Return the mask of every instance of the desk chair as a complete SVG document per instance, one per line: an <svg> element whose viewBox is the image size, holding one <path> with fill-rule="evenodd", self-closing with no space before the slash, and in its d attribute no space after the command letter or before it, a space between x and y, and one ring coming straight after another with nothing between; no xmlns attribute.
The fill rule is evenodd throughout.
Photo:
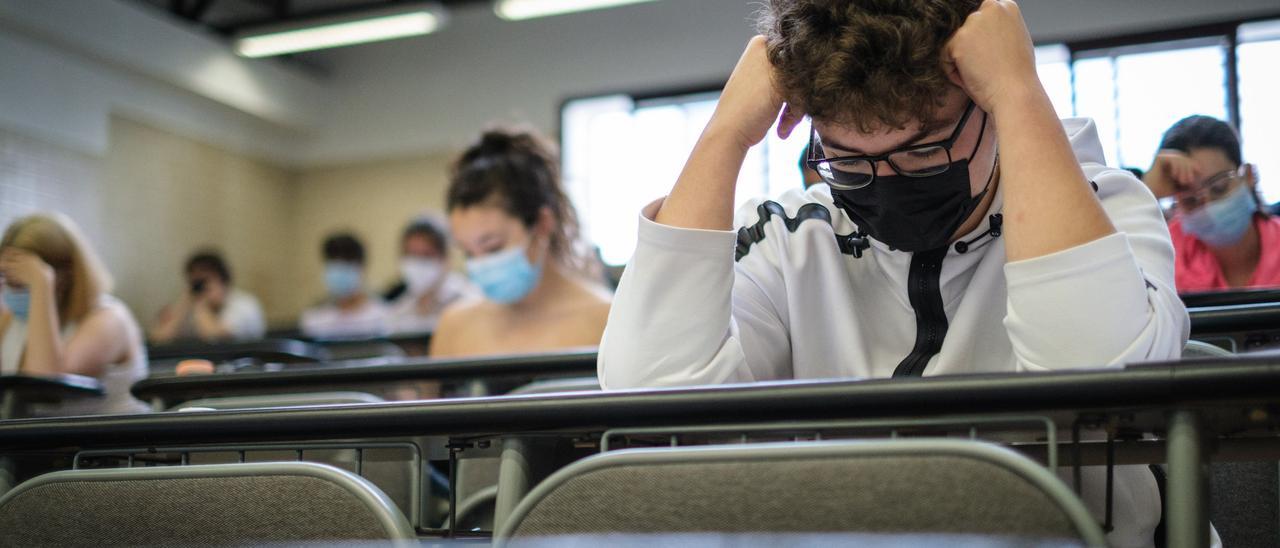
<svg viewBox="0 0 1280 548"><path fill-rule="evenodd" d="M311 463L264 463L256 464L206 465L59 471L28 480L0 498L0 546L247 545L344 541L391 541L397 545L407 545L416 536L403 514L384 494L367 481L332 467Z"/></svg>
<svg viewBox="0 0 1280 548"><path fill-rule="evenodd" d="M1235 354L1218 346L1205 342L1192 339L1187 341L1182 354L1182 358L1186 359L1193 358L1212 358L1233 357Z"/></svg>
<svg viewBox="0 0 1280 548"><path fill-rule="evenodd" d="M499 459L495 457L463 459L458 462L458 508L456 512L461 529L474 528L491 529L493 524L495 505L497 499ZM518 387L507 393L508 396L523 395L536 395L567 392L600 391L599 380L595 377L572 377L535 381ZM446 519L441 528L448 528L450 524Z"/></svg>
<svg viewBox="0 0 1280 548"><path fill-rule="evenodd" d="M1078 498L1047 469L1009 450L980 442L938 439L788 443L669 449L625 450L589 457L562 469L537 486L518 506L496 534L499 541L558 535L727 533L796 534L849 532L970 534L1042 539L1063 539L1093 546L1105 546L1103 532Z"/></svg>
<svg viewBox="0 0 1280 548"><path fill-rule="evenodd" d="M180 410L188 408L201 409L230 410L235 409L267 408L323 405L374 403L381 403L385 400L375 395L363 392L318 392L314 393L282 394L205 398L184 402L173 406L170 410Z"/></svg>
<svg viewBox="0 0 1280 548"><path fill-rule="evenodd" d="M552 379L537 381L518 387L507 393L507 395L519 395L544 394L566 392L593 391L600 391L599 380L595 377L571 377L573 378Z"/></svg>

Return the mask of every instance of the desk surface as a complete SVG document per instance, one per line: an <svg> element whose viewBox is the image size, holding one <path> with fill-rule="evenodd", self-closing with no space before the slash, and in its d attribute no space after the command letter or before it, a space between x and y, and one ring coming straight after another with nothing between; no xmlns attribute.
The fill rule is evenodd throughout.
<svg viewBox="0 0 1280 548"><path fill-rule="evenodd" d="M48 376L12 375L0 375L0 390L5 391L19 390L25 394L36 396L43 394L55 397L67 396L78 397L94 397L104 395L104 390L101 383L96 378L71 374Z"/></svg>
<svg viewBox="0 0 1280 548"><path fill-rule="evenodd" d="M252 358L259 361L291 363L304 362L317 362L327 359L328 351L322 346L314 343L291 339L265 339L254 341L214 343L184 342L148 347L148 357L152 362L169 361L192 358L197 359L206 359L217 362L227 361L244 358Z"/></svg>
<svg viewBox="0 0 1280 548"><path fill-rule="evenodd" d="M329 389L348 389L360 385L383 384L406 381L451 380L514 377L595 376L597 355L593 349L573 352L440 360L422 359L386 359L289 365L277 371L248 370L240 372L185 376L154 376L138 382L132 388L133 395L145 401L157 398L172 402L199 398L276 391L283 389L302 392Z"/></svg>
<svg viewBox="0 0 1280 548"><path fill-rule="evenodd" d="M1134 410L1233 405L1232 416L1243 416L1238 405L1280 402L1280 356L1259 356L1143 365L1124 369L1084 370L1043 373L965 375L902 379L803 381L729 386L482 398L300 408L23 420L0 422L0 448L87 447L107 445L202 443L387 436L529 432L551 430L601 430L624 427L931 416L963 414L996 414Z"/></svg>

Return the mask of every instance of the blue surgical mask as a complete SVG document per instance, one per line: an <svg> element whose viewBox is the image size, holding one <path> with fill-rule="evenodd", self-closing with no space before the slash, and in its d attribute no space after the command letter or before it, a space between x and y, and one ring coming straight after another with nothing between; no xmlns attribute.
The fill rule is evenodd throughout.
<svg viewBox="0 0 1280 548"><path fill-rule="evenodd" d="M5 287L3 294L4 303L7 309L17 318L25 322L29 316L30 302L30 291L24 288Z"/></svg>
<svg viewBox="0 0 1280 548"><path fill-rule="evenodd" d="M361 291L362 273L360 266L352 263L338 262L330 262L325 265L324 276L326 287L331 297L336 298L343 298L352 296Z"/></svg>
<svg viewBox="0 0 1280 548"><path fill-rule="evenodd" d="M482 289L487 298L501 304L511 304L522 300L537 285L541 275L542 265L529 263L525 246L518 246L467 261L467 271L471 280Z"/></svg>
<svg viewBox="0 0 1280 548"><path fill-rule="evenodd" d="M1247 185L1240 185L1221 199L1207 204L1200 208L1182 215L1182 225L1184 230L1210 246L1223 247L1236 243L1243 237L1251 223L1257 208L1257 203L1251 187Z"/></svg>

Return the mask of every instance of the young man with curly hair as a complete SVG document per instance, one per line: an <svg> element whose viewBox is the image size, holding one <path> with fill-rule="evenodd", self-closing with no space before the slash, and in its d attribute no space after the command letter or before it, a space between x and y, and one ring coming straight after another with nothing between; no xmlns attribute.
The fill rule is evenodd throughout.
<svg viewBox="0 0 1280 548"><path fill-rule="evenodd" d="M752 39L726 85L716 110L669 196L643 209L637 250L619 286L600 351L599 374L603 387L673 386L806 378L866 378L1109 367L1143 361L1177 359L1188 336L1188 316L1174 288L1174 254L1160 209L1148 188L1126 171L1105 167L1095 125L1087 119L1058 120L1036 74L1033 47L1018 7L1011 0L769 0L763 10L762 35ZM809 163L827 184L788 193L774 201L755 200L733 215L735 182L748 149L763 140L776 119L784 139L805 115L812 120ZM1156 482L1148 467L1116 468L1115 528L1108 539L1116 546L1150 546L1162 512ZM1086 469L1085 502L1101 517L1104 507L1105 471Z"/></svg>

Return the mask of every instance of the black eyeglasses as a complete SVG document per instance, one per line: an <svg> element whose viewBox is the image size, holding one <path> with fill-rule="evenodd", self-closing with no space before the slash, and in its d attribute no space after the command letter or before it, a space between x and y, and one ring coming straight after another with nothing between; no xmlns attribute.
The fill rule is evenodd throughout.
<svg viewBox="0 0 1280 548"><path fill-rule="evenodd" d="M952 163L951 150L967 123L976 106L971 100L952 133L947 139L938 142L912 145L880 155L866 155L825 158L821 157L824 153L815 128L811 127L810 157L807 161L808 166L819 174L822 179L835 190L854 190L868 186L875 181L877 163L885 160L898 175L917 178L933 176L946 172ZM982 128L971 156L976 152L985 131L987 115L984 111Z"/></svg>

